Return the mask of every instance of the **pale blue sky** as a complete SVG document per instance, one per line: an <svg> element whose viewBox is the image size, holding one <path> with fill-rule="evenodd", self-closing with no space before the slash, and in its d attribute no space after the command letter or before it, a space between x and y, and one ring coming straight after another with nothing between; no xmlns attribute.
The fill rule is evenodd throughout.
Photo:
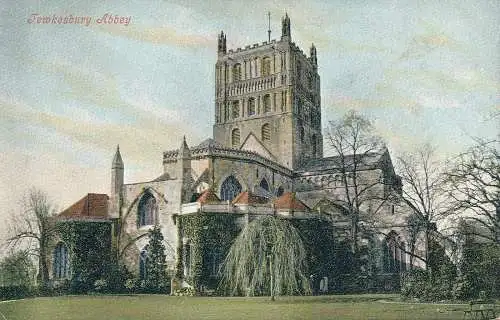
<svg viewBox="0 0 500 320"><path fill-rule="evenodd" d="M178 147L184 133L190 145L212 135L214 90L213 86L217 33L223 30L227 33L228 48L235 48L267 40L267 11L271 12L272 38L280 38L280 19L286 9L291 19L293 40L307 52L312 41L317 46L322 99L323 124L354 108L372 117L381 135L385 137L394 156L430 139L443 157L456 153L471 143L470 136L493 137L499 133L499 118L492 119L492 114L500 112L500 1L246 1L182 1L70 1L0 1L0 153L0 217L6 217L23 191L32 185L46 190L54 202L62 209L90 192L109 192L111 162L116 145L120 144L126 168L125 182L148 180L161 175L162 151ZM92 16L91 26L28 24L28 20L33 13L62 16ZM97 25L96 20L108 13L132 18L129 25Z"/></svg>

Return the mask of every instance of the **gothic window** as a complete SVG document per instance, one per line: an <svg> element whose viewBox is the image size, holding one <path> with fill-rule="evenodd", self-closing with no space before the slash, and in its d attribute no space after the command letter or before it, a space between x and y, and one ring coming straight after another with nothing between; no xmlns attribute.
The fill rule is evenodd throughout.
<svg viewBox="0 0 500 320"><path fill-rule="evenodd" d="M149 192L151 191L146 191L139 202L138 207L138 223L139 227L142 226L153 225L156 223L156 219L158 210L158 206L155 197Z"/></svg>
<svg viewBox="0 0 500 320"><path fill-rule="evenodd" d="M266 179L262 179L259 185L260 185L261 188L267 191L269 191L269 187L268 183Z"/></svg>
<svg viewBox="0 0 500 320"><path fill-rule="evenodd" d="M271 101L270 96L271 95L267 94L263 96L264 113L272 112L271 111Z"/></svg>
<svg viewBox="0 0 500 320"><path fill-rule="evenodd" d="M70 274L70 265L68 249L64 243L58 243L54 250L53 255L53 274L54 278L59 279L69 278Z"/></svg>
<svg viewBox="0 0 500 320"><path fill-rule="evenodd" d="M300 139L301 143L304 143L304 136L305 138L304 128L301 124L299 127L299 131Z"/></svg>
<svg viewBox="0 0 500 320"><path fill-rule="evenodd" d="M262 76L267 76L271 74L271 62L269 57L265 57L262 59L262 63L261 70Z"/></svg>
<svg viewBox="0 0 500 320"><path fill-rule="evenodd" d="M316 136L314 133L311 138L312 150L312 154L315 155L316 155L317 151L317 141Z"/></svg>
<svg viewBox="0 0 500 320"><path fill-rule="evenodd" d="M270 141L271 136L271 132L270 125L266 123L262 126L261 131L262 141L265 142Z"/></svg>
<svg viewBox="0 0 500 320"><path fill-rule="evenodd" d="M401 249L401 255L400 259L401 265L401 269L402 271L406 271L406 266L407 268L406 261L406 245L403 241L400 245Z"/></svg>
<svg viewBox="0 0 500 320"><path fill-rule="evenodd" d="M240 144L240 130L237 128L236 128L232 130L231 137L231 144L233 148L238 148Z"/></svg>
<svg viewBox="0 0 500 320"><path fill-rule="evenodd" d="M147 271L147 263L148 257L147 246L140 252L139 257L139 272L140 280L142 280L146 279Z"/></svg>
<svg viewBox="0 0 500 320"><path fill-rule="evenodd" d="M276 192L276 196L279 197L283 195L284 193L284 189L281 185L277 190Z"/></svg>
<svg viewBox="0 0 500 320"><path fill-rule="evenodd" d="M398 245L397 234L393 231L391 231L385 240L384 251L384 271L388 273L394 273L399 272L400 268L400 257Z"/></svg>
<svg viewBox="0 0 500 320"><path fill-rule="evenodd" d="M238 102L237 100L232 102L232 118L235 119L239 117L240 106L239 105L239 100Z"/></svg>
<svg viewBox="0 0 500 320"><path fill-rule="evenodd" d="M297 61L296 69L297 75L297 79L300 83L301 79L301 74L302 70L301 63L300 61Z"/></svg>
<svg viewBox="0 0 500 320"><path fill-rule="evenodd" d="M241 64L238 63L234 65L232 69L233 78L233 82L240 81L241 79Z"/></svg>
<svg viewBox="0 0 500 320"><path fill-rule="evenodd" d="M253 97L248 99L248 116L256 115L255 114L255 97L254 99Z"/></svg>
<svg viewBox="0 0 500 320"><path fill-rule="evenodd" d="M230 201L234 199L242 190L241 184L239 182L235 177L231 175L225 179L221 186L221 197L220 195L221 200L225 201L229 200Z"/></svg>

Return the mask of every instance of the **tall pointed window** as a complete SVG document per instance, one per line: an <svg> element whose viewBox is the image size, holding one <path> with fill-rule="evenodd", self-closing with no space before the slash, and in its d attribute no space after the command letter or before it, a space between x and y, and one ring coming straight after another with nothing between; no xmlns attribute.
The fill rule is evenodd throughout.
<svg viewBox="0 0 500 320"><path fill-rule="evenodd" d="M240 108L239 101L238 102L237 100L232 102L232 118L235 119L239 117L240 112Z"/></svg>
<svg viewBox="0 0 500 320"><path fill-rule="evenodd" d="M266 142L270 141L271 135L271 129L269 124L267 123L263 125L261 129L261 137L262 141Z"/></svg>
<svg viewBox="0 0 500 320"><path fill-rule="evenodd" d="M268 191L269 191L269 185L266 179L263 178L260 183L260 187L265 190Z"/></svg>
<svg viewBox="0 0 500 320"><path fill-rule="evenodd" d="M156 200L149 190L144 193L144 194L139 202L138 207L138 226L154 225L156 222L158 207Z"/></svg>
<svg viewBox="0 0 500 320"><path fill-rule="evenodd" d="M239 148L240 144L240 130L237 128L236 128L232 130L231 135L231 144L233 148Z"/></svg>
<svg viewBox="0 0 500 320"><path fill-rule="evenodd" d="M242 80L241 79L241 64L238 63L234 65L232 69L233 82Z"/></svg>
<svg viewBox="0 0 500 320"><path fill-rule="evenodd" d="M262 60L262 66L261 70L262 76L267 76L271 74L271 61L269 57L264 57Z"/></svg>
<svg viewBox="0 0 500 320"><path fill-rule="evenodd" d="M276 191L276 196L279 197L283 195L284 193L284 189L281 185Z"/></svg>
<svg viewBox="0 0 500 320"><path fill-rule="evenodd" d="M54 278L59 279L64 279L70 277L70 263L68 249L64 243L58 243L55 248L53 254L53 274Z"/></svg>
<svg viewBox="0 0 500 320"><path fill-rule="evenodd" d="M271 111L271 99L269 94L265 94L263 98L263 105L264 113L272 112Z"/></svg>
<svg viewBox="0 0 500 320"><path fill-rule="evenodd" d="M139 274L140 280L142 280L146 279L147 273L147 268L148 252L148 248L147 246L142 250L141 251L139 257Z"/></svg>
<svg viewBox="0 0 500 320"><path fill-rule="evenodd" d="M253 97L248 99L248 116L250 116L255 115L256 111L255 110L255 97L254 99Z"/></svg>
<svg viewBox="0 0 500 320"><path fill-rule="evenodd" d="M225 179L221 186L221 194L220 199L224 201L228 200L230 201L234 199L239 193L241 193L242 188L240 183L239 182L235 177L231 175Z"/></svg>
<svg viewBox="0 0 500 320"><path fill-rule="evenodd" d="M317 152L317 139L315 134L313 134L311 138L312 150L312 154L315 156Z"/></svg>

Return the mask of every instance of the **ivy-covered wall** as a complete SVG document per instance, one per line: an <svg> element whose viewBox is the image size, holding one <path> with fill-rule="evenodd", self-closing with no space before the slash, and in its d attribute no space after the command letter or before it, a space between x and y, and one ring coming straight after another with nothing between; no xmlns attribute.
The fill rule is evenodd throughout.
<svg viewBox="0 0 500 320"><path fill-rule="evenodd" d="M111 223L106 221L100 222L72 221L64 221L58 223L57 227L62 240L67 246L70 252L71 268L71 290L77 292L85 292L91 290L96 280L104 278L111 271L112 265L111 236Z"/></svg>
<svg viewBox="0 0 500 320"><path fill-rule="evenodd" d="M197 214L199 215L183 216L179 217L179 222L182 230L181 235L189 240L191 250L190 252L191 258L190 273L186 279L196 290L200 290L202 286L213 289L217 288L218 278L217 274L213 272L213 259L218 259L218 262L222 262L234 240L240 231L236 222L237 217L233 215L219 214ZM177 253L182 257L182 251ZM176 269L181 267L179 262Z"/></svg>

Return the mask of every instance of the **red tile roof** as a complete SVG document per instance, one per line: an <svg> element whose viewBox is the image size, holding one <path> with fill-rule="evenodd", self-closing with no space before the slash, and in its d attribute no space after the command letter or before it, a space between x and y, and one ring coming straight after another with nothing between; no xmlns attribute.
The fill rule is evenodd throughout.
<svg viewBox="0 0 500 320"><path fill-rule="evenodd" d="M286 192L281 196L274 200L274 205L276 209L289 209L293 210L306 211L308 208L303 202L296 198L295 193L290 192Z"/></svg>
<svg viewBox="0 0 500 320"><path fill-rule="evenodd" d="M217 195L216 195L212 189L207 189L207 190L203 192L199 198L198 197L197 202L202 204L211 203L216 203L221 201Z"/></svg>
<svg viewBox="0 0 500 320"><path fill-rule="evenodd" d="M264 204L269 202L269 199L253 194L248 191L244 191L246 192L242 192L231 202L234 204Z"/></svg>
<svg viewBox="0 0 500 320"><path fill-rule="evenodd" d="M89 193L83 198L72 205L68 208L61 212L57 217L66 218L85 218L100 219L104 219L108 218L108 196L105 194L99 194Z"/></svg>

